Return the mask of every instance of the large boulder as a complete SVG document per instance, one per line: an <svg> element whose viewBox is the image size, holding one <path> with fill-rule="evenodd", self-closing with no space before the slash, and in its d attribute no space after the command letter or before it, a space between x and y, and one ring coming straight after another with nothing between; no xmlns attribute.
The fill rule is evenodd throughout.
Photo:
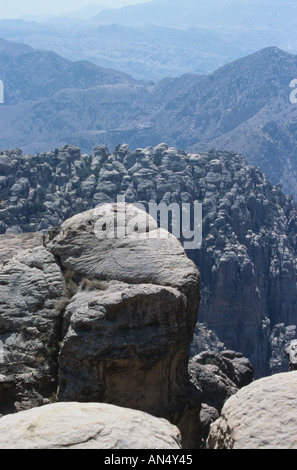
<svg viewBox="0 0 297 470"><path fill-rule="evenodd" d="M278 374L257 380L243 388L227 400L222 410L220 418L212 424L207 443L209 449L297 449L296 435L297 417L297 371Z"/></svg>
<svg viewBox="0 0 297 470"><path fill-rule="evenodd" d="M148 283L154 285L170 286L178 289L193 297L195 304L191 310L197 322L199 294L199 275L198 270L194 264L187 256L179 240L163 229L158 229L156 221L148 214L133 204L116 203L102 205L94 209L78 214L67 220L58 228L52 231L45 240L45 247L59 259L64 269L75 273L76 277L103 280L115 280L135 284Z"/></svg>
<svg viewBox="0 0 297 470"><path fill-rule="evenodd" d="M108 204L99 210L95 209L74 216L47 237L44 244L61 266L65 276L79 287L77 292L71 299L64 313L62 341L59 357L59 377L58 400L65 401L104 402L141 410L156 416L166 418L181 429L184 446L194 446L199 437L199 423L200 395L197 389L190 381L188 371L189 349L198 315L199 289L199 273L193 262L188 259L179 241L163 230L157 230L155 221L145 213L128 204ZM136 231L133 236L124 236L129 223ZM117 236L113 238L111 232L116 217Z"/></svg>
<svg viewBox="0 0 297 470"><path fill-rule="evenodd" d="M95 403L82 404L78 403L55 403L0 418L0 449L7 449L181 449L181 437L178 429L167 421L136 410L120 408L112 405Z"/></svg>

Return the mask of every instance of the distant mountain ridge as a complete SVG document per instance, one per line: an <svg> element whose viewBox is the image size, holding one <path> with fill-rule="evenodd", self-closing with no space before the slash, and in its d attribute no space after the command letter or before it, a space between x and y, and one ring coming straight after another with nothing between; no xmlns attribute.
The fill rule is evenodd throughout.
<svg viewBox="0 0 297 470"><path fill-rule="evenodd" d="M81 61L73 62L60 56L52 51L46 51L34 49L27 45L11 42L0 38L0 78L5 84L5 88L6 104L13 104L40 99L53 96L55 93L65 89L86 89L97 85L123 83L138 83L136 80L124 73L109 69L101 68L87 61Z"/></svg>
<svg viewBox="0 0 297 470"><path fill-rule="evenodd" d="M35 50L27 46L1 40L0 45L0 79L4 80L6 101L0 108L0 124L2 131L0 138L0 148L22 148L27 154L58 147L70 143L79 147L85 152L89 152L100 143L112 149L120 142L126 142L133 148L154 145L164 141L173 146L191 151L200 151L212 148L235 151L244 154L250 162L262 169L274 184L281 183L286 192L297 197L296 183L297 177L296 149L297 105L290 102L290 82L297 77L297 57L274 47L267 48L228 64L207 76L186 74L178 78L164 79L154 84L141 82L124 73L101 68L87 62L72 62L48 51Z"/></svg>
<svg viewBox="0 0 297 470"><path fill-rule="evenodd" d="M288 192L296 196L297 166L296 154L297 142L296 137L297 105L290 102L290 83L297 75L297 57L275 48L270 47L226 65L204 78L198 83L183 91L163 108L155 117L155 126L166 141L174 141L175 146L195 151L206 150L212 147L224 150L233 150L241 152L254 164L260 167L274 183L281 182Z"/></svg>
<svg viewBox="0 0 297 470"><path fill-rule="evenodd" d="M89 22L67 23L42 23L20 20L0 20L0 26L1 36L10 41L16 41L28 44L35 48L46 50L51 50L73 61L82 60L88 60L97 65L123 71L138 79L156 81L167 77L178 76L184 73L209 73L225 63L248 54L260 48L271 44L271 40L265 38L253 40L248 32L216 30L205 28L180 29L169 27L148 24L138 27L113 24L109 25L99 25Z"/></svg>
<svg viewBox="0 0 297 470"><path fill-rule="evenodd" d="M138 79L146 81L151 80L156 81L171 76L179 76L185 73L210 73L227 63L272 45L292 53L297 53L297 5L295 1L287 0L224 0L155 0L125 7L106 10L91 18L87 18L82 11L80 16L74 15L52 18L45 22L18 20L0 20L0 37L29 44L33 47L46 50L51 50L71 60L89 60L97 65L123 71Z"/></svg>
<svg viewBox="0 0 297 470"><path fill-rule="evenodd" d="M250 29L274 30L276 32L288 27L293 28L296 24L296 3L291 0L276 1L260 0L256 1L250 0L224 0L224 2L217 0L173 0L152 0L152 1L111 10L105 10L94 17L93 21L99 24L108 24L141 25L149 23L165 26L182 27L196 27L197 25L206 27L231 28L240 27Z"/></svg>

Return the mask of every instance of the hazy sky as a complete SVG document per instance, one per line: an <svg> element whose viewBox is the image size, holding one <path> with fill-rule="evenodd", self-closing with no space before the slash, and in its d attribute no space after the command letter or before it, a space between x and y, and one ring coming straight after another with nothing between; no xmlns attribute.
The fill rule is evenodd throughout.
<svg viewBox="0 0 297 470"><path fill-rule="evenodd" d="M10 0L8 1L0 0L0 19L9 18L18 18L23 15L32 15L55 14L61 14L80 9L89 5L97 5L105 7L105 8L120 7L131 4L143 3L149 0Z"/></svg>

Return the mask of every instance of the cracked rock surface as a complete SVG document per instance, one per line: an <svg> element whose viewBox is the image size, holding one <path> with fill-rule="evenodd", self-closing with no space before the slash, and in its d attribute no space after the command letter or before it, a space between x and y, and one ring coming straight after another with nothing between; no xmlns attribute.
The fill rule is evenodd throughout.
<svg viewBox="0 0 297 470"><path fill-rule="evenodd" d="M0 365L0 414L17 411L41 405L55 392L57 385L57 359L59 336L60 320L55 311L56 302L62 296L64 289L64 279L54 256L41 245L42 241L40 234L28 236L21 234L13 237L3 236L0 240L0 337L2 351Z"/></svg>

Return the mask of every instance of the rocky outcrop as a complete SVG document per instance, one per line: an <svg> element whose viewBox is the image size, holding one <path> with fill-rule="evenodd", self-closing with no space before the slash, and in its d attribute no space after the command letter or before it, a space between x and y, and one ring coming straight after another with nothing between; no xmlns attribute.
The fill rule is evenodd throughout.
<svg viewBox="0 0 297 470"><path fill-rule="evenodd" d="M212 424L207 443L208 448L213 449L296 449L296 425L297 417L296 413L297 401L296 395L297 379L297 371L283 373L260 379L245 387L228 399L223 408L220 418Z"/></svg>
<svg viewBox="0 0 297 470"><path fill-rule="evenodd" d="M201 353L206 351L213 352L220 352L226 350L226 346L219 339L214 331L209 329L206 324L199 322L200 315L196 324L193 339L190 348L190 356L192 357L196 356Z"/></svg>
<svg viewBox="0 0 297 470"><path fill-rule="evenodd" d="M271 333L269 342L270 342L271 357L270 358L270 368L271 374L279 373L284 371L288 371L292 368L294 360L292 354L295 347L290 348L297 342L297 325L292 325L286 326L284 323L275 325Z"/></svg>
<svg viewBox="0 0 297 470"><path fill-rule="evenodd" d="M66 221L61 227L46 238L45 246L59 261L64 271L70 272L72 280L80 286L65 310L63 326L63 339L59 355L59 384L58 399L62 401L93 401L113 403L122 406L129 407L167 418L181 429L185 445L193 445L192 425L198 424L199 406L199 394L188 378L188 351L197 319L199 296L199 277L197 269L187 257L179 241L172 237L164 239L146 237L153 234L148 222L158 235L156 223L143 212L138 212L137 218L138 228L137 237L110 238L107 229L103 238L98 239L95 228L103 222L101 216L96 214L96 210L91 210ZM135 206L115 204L103 206L104 222L108 228L110 219L117 217L117 230L122 232L135 215Z"/></svg>
<svg viewBox="0 0 297 470"><path fill-rule="evenodd" d="M42 245L42 236L38 234L31 235L5 236L0 237L0 341L2 351L0 365L0 414L16 411L43 404L56 391L57 383L57 357L59 342L60 319L55 310L57 300L62 297L64 290L64 279L53 255L48 252Z"/></svg>
<svg viewBox="0 0 297 470"><path fill-rule="evenodd" d="M290 371L297 370L297 341L296 339L292 341L291 341L290 345L285 349L285 351L288 357L290 365Z"/></svg>
<svg viewBox="0 0 297 470"><path fill-rule="evenodd" d="M189 371L191 380L196 387L201 390L201 399L202 403L200 415L201 442L200 446L204 448L209 432L210 426L215 420L219 418L221 411L226 400L253 381L253 369L249 360L243 357L241 353L225 350L217 352L207 350L192 358L189 362Z"/></svg>
<svg viewBox="0 0 297 470"><path fill-rule="evenodd" d="M193 262L189 260L179 241L163 230L158 229L155 221L129 204L108 204L103 207L102 213L92 210L76 215L46 237L39 235L12 235L13 241L6 258L1 248L0 253L3 263L0 276L1 300L0 330L4 353L1 374L0 402L3 414L42 405L50 400L69 402L101 402L140 410L168 420L180 428L183 447L194 447L199 440L200 391L191 383L188 372L189 348L197 319L199 298L199 273ZM115 216L117 221L116 228L122 232L128 224L138 226L134 237L111 238L108 226ZM13 257L18 240L20 246ZM3 243L7 242L8 235L4 235ZM99 230L104 224L105 231Z"/></svg>
<svg viewBox="0 0 297 470"><path fill-rule="evenodd" d="M0 449L112 449L116 450L123 449L181 449L181 438L179 430L174 426L164 419L157 418L142 412L126 408L122 408L107 404L89 403L81 404L71 403L60 403L47 405L4 417L0 421Z"/></svg>
<svg viewBox="0 0 297 470"><path fill-rule="evenodd" d="M162 417L177 425L181 432L183 447L205 447L210 424L218 417L225 400L253 379L251 363L239 353L229 351L205 325L197 322L199 295L199 274L193 262L189 260L179 241L163 229L158 229L155 220L132 204L106 204L70 218L47 235L36 234L8 234L0 236L0 286L3 299L0 312L2 353L0 384L0 413L5 414L44 405L50 401L95 403L110 403L121 407L137 409L158 417ZM189 362L189 349L193 334L201 349Z"/></svg>
<svg viewBox="0 0 297 470"><path fill-rule="evenodd" d="M201 272L201 297L199 320L215 333L219 342L224 343L227 349L238 351L251 360L256 377L287 370L288 365L284 356L279 361L278 357L283 348L283 334L277 326L283 324L285 328L296 325L296 300L297 296L296 273L296 204L292 198L284 195L279 186L272 186L260 170L248 164L244 157L235 153L211 151L206 153L187 154L163 144L153 147L131 151L128 145L119 145L112 154L103 146L96 147L92 155L82 155L78 148L70 146L33 156L23 155L19 150L3 151L0 156L1 190L0 231L44 231L59 226L67 219L78 213L94 208L97 204L116 201L117 195L125 196L127 202L191 203L197 200L203 203L203 239L201 247L187 252ZM190 354L195 355L201 350L193 342Z"/></svg>

